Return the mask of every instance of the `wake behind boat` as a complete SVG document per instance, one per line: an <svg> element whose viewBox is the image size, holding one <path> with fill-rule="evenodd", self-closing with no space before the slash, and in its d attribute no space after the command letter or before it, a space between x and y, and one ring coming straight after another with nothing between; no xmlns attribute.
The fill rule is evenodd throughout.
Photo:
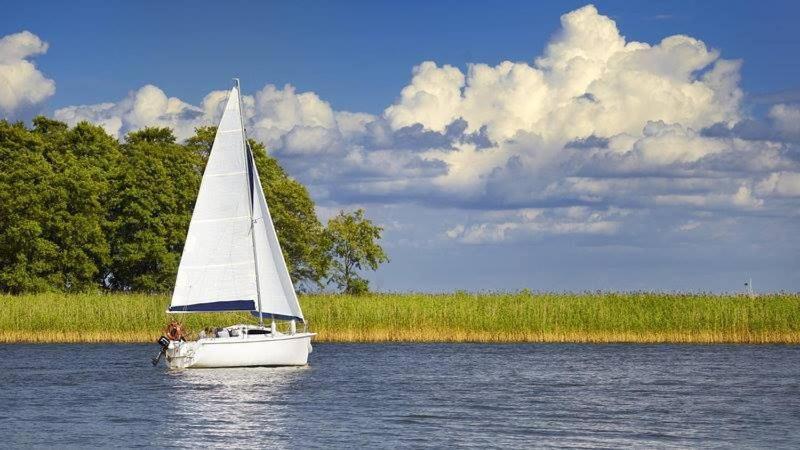
<svg viewBox="0 0 800 450"><path fill-rule="evenodd" d="M266 366L306 365L311 348L311 340L315 333L297 331L297 323L306 324L283 257L243 124L240 85L237 79L236 84L231 90L210 153L191 220L168 313L187 313L248 311L259 318L259 325L236 325L200 333L197 341L184 341L178 323L171 323L166 336L158 339L169 368ZM288 330L279 332L276 321L288 322ZM269 327L264 325L264 318L270 319Z"/></svg>

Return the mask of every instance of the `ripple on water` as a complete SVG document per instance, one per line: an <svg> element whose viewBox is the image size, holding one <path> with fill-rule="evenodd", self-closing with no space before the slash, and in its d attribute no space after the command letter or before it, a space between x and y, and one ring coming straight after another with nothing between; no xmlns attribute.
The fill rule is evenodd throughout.
<svg viewBox="0 0 800 450"><path fill-rule="evenodd" d="M0 436L4 446L242 447L247 446L388 448L414 446L530 447L535 446L608 447L800 447L800 347L774 346L573 345L393 344L316 345L308 367L168 371L150 366L154 345L0 345Z"/></svg>

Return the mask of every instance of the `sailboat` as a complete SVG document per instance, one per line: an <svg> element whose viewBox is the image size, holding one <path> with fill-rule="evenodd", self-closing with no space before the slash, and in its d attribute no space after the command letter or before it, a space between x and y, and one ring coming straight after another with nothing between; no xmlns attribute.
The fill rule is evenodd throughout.
<svg viewBox="0 0 800 450"><path fill-rule="evenodd" d="M200 332L196 341L185 341L178 324L174 322L159 342L168 367L176 369L224 367L305 365L312 349L311 340L316 333L298 330L298 323L306 325L279 243L244 126L239 79L235 80L222 115L203 176L184 247L168 314L238 311L248 311L258 318L258 325L240 324ZM283 322L282 332L277 326Z"/></svg>

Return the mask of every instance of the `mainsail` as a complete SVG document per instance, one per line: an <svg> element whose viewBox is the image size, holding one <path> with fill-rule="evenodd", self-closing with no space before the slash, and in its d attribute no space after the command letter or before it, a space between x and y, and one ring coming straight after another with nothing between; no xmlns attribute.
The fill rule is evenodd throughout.
<svg viewBox="0 0 800 450"><path fill-rule="evenodd" d="M213 143L196 202L178 272L169 312L244 311L253 311L255 315L285 319L304 320L277 238L252 154L247 144L242 118L240 92L238 84L231 91Z"/></svg>

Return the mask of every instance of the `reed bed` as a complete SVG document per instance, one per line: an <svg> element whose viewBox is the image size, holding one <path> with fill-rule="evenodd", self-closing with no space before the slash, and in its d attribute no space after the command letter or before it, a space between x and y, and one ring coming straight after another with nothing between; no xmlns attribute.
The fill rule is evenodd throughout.
<svg viewBox="0 0 800 450"><path fill-rule="evenodd" d="M503 293L473 294L460 292L452 294L374 294L358 297L339 295L306 295L300 299L312 331L319 333L316 342L579 342L592 343L630 342L649 343L800 343L800 294L770 294L753 298L736 295L650 293ZM17 296L0 296L0 342L153 342L159 335L169 317L165 312L169 300L167 295L116 294L41 294ZM176 315L192 333L207 327L254 321L250 314L192 314Z"/></svg>

